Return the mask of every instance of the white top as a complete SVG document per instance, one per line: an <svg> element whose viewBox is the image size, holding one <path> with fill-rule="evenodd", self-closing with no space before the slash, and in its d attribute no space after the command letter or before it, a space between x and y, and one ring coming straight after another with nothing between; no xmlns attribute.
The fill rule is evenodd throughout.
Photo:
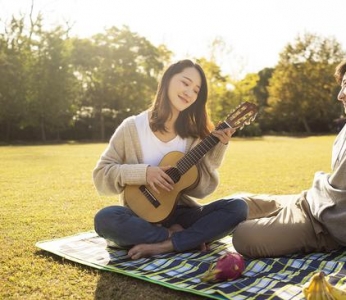
<svg viewBox="0 0 346 300"><path fill-rule="evenodd" d="M164 142L157 138L155 134L152 131L149 125L149 115L148 111L144 111L135 117L135 122L136 126L139 136L143 157L143 163L155 166L158 166L163 157L168 153L174 151L179 151L185 154L186 144L186 139L182 139L178 134L172 141Z"/></svg>

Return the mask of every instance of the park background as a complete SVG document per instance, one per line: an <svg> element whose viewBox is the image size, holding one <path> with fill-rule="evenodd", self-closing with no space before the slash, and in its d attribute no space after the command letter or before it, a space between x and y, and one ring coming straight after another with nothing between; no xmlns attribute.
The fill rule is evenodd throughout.
<svg viewBox="0 0 346 300"><path fill-rule="evenodd" d="M343 122L343 106L335 100L339 87L333 77L335 66L345 55L343 1L250 0L232 1L169 1L17 0L0 0L0 153L1 161L0 184L0 252L0 299L201 299L201 297L175 291L114 273L103 272L73 263L41 251L34 246L37 241L62 237L93 229L93 215L102 207L116 203L117 198L99 196L92 184L91 173L111 134L123 119L148 107L155 93L158 80L167 64L181 58L197 59L205 69L209 82L210 112L215 123L222 119L242 101L258 103L260 110L256 122L246 127L233 138L220 171L220 185L214 193L201 202L207 202L236 192L291 194L310 188L314 172L321 170L330 171L331 148L335 137ZM85 29L99 23L92 33ZM82 15L86 23L78 20Z"/></svg>
<svg viewBox="0 0 346 300"><path fill-rule="evenodd" d="M257 121L238 135L259 136L267 134L323 134L336 132L343 123L343 107L335 104L338 87L333 77L335 66L345 57L344 36L338 34L343 27L342 9L338 9L339 1L318 0L308 13L302 3L281 1L263 0L261 6L255 1L235 1L195 2L168 2L167 7L156 1L114 1L112 5L107 1L30 1L15 1L1 0L0 57L0 143L63 141L107 141L122 120L147 108L153 100L159 79L167 65L178 59L191 58L200 63L205 70L209 85L209 110L214 123L222 121L233 108L245 100L258 104L260 109ZM245 55L249 50L239 53L236 44L224 33L225 29L241 45L253 49L262 65L247 64ZM119 23L119 10L122 21L127 20L136 27L143 23L143 32L153 31L164 40L153 42L144 35L131 29L130 24ZM278 44L282 47L268 67L260 58L268 56ZM81 31L81 23L72 19L81 15L90 23ZM169 41L180 40L181 47L169 48ZM105 18L104 28L92 26ZM260 6L264 9L263 14L253 14ZM206 9L210 9L210 20L205 19ZM316 29L329 28L321 33L312 31ZM237 7L243 14L241 19L236 12ZM207 38L201 46L204 30ZM238 26L234 26L232 19L239 20ZM195 46L196 52L181 52L191 50ZM222 18L219 25L217 11ZM291 39L283 43L283 37ZM267 19L271 19L274 23L270 24ZM108 7L109 15L104 12ZM290 25L295 31L289 31Z"/></svg>

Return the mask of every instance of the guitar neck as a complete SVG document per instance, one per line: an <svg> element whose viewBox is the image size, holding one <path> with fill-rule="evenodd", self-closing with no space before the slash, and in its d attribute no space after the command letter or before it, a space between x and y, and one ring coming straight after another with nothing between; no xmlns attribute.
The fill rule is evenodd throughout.
<svg viewBox="0 0 346 300"><path fill-rule="evenodd" d="M209 151L219 142L219 139L211 134L210 134L205 138L185 155L185 156L178 161L176 166L182 176L184 174L194 165L196 165L199 160ZM225 122L221 122L216 128L216 130L223 129L224 129L230 126Z"/></svg>

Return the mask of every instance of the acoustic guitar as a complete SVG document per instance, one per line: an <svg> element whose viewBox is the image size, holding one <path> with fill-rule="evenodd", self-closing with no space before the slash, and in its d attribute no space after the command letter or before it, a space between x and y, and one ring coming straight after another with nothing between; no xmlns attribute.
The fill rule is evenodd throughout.
<svg viewBox="0 0 346 300"><path fill-rule="evenodd" d="M152 223L159 223L167 219L174 210L179 199L180 194L185 190L191 188L198 183L199 174L196 165L199 160L219 142L218 138L210 134L186 154L178 151L174 151L169 153L164 156L159 165L162 166L169 165L174 166L165 172L174 180L174 189L170 192L160 189L160 194L153 191L150 186L144 185L129 185L125 187L124 194L125 201L131 210L140 217ZM258 110L256 105L248 102L244 102L231 112L226 119L216 127L217 130L229 127L242 129L246 125L250 124L255 118Z"/></svg>

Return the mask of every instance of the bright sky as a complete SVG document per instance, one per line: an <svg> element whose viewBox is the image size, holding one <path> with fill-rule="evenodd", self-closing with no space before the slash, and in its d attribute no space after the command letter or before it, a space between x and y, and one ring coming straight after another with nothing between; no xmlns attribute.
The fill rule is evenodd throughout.
<svg viewBox="0 0 346 300"><path fill-rule="evenodd" d="M292 43L297 36L306 32L317 34L324 37L335 37L346 50L346 0L199 0L34 0L35 12L42 12L45 25L58 24L63 24L68 20L73 26L72 33L81 37L88 37L96 33L104 32L105 28L115 26L119 28L123 25L127 25L131 30L146 38L156 46L163 43L174 53L176 59L202 57L210 58L210 43L216 38L220 38L226 43L226 49L232 49L228 55L225 51L216 60L226 73L245 72L256 72L266 67L274 67L278 60L279 54L288 43ZM29 14L32 0L0 0L0 19L2 23L7 20L14 14L18 16L19 12Z"/></svg>

